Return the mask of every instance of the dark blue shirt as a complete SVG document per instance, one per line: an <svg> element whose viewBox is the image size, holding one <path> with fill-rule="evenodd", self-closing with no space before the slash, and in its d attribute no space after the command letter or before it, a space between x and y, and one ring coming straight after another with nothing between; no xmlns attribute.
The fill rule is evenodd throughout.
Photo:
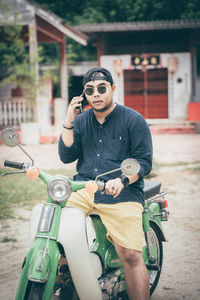
<svg viewBox="0 0 200 300"><path fill-rule="evenodd" d="M74 144L70 147L66 147L63 142L61 136L59 142L59 155L61 160L65 163L70 163L78 159L77 166L77 172L79 173L74 176L74 180L88 180L95 179L97 175L120 167L121 162L127 158L134 158L139 162L141 167L139 173L140 177L138 181L130 185L125 189L123 189L119 196L114 199L112 195L103 194L99 191L95 193L95 203L106 203L108 204L120 202L134 201L139 202L144 205L143 192L143 185L144 187L143 177L151 171L152 163L152 145L151 134L148 125L143 117L137 112L130 108L117 104L115 108L106 118L103 124L98 123L92 108L81 114L74 120ZM107 175L100 178L106 181L117 177L121 174L121 170L112 174Z"/></svg>

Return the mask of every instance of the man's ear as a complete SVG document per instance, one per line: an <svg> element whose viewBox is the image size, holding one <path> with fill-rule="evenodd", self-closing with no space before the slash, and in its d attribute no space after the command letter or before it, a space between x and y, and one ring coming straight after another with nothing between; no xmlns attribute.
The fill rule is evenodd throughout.
<svg viewBox="0 0 200 300"><path fill-rule="evenodd" d="M116 85L114 83L112 86L112 90L114 93L116 89Z"/></svg>

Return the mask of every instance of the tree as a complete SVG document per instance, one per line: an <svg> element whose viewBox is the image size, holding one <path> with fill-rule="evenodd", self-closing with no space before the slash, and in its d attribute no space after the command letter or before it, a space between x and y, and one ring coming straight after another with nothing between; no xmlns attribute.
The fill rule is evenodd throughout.
<svg viewBox="0 0 200 300"><path fill-rule="evenodd" d="M7 22L5 20L0 22L0 70L1 68L0 77L0 81L1 85L5 85L11 82L22 88L27 97L30 98L34 97L34 89L32 88L33 84L33 75L30 68L29 57L28 45L25 41L27 38L23 32L23 26L19 25L7 25ZM5 17L8 15L9 7L5 5L1 5L1 9ZM17 14L15 23L17 24Z"/></svg>
<svg viewBox="0 0 200 300"><path fill-rule="evenodd" d="M185 19L200 18L200 1L198 0L158 0L100 0L81 0L64 0L57 2L54 0L37 0L37 2L47 9L49 9L62 18L69 24L74 25L91 23L114 22L128 22L137 21L160 20Z"/></svg>
<svg viewBox="0 0 200 300"><path fill-rule="evenodd" d="M0 85L6 85L11 82L23 91L23 96L28 99L35 99L36 93L37 88L35 84L35 75L33 69L31 68L30 61L28 39L28 33L26 34L23 25L16 25L20 22L17 13L15 17L14 25L9 25L8 19L9 13L9 5L0 4L0 10L3 17L0 23ZM42 77L51 77L54 83L54 95L58 97L60 94L60 88L59 55L60 51L57 44L53 43L49 47L45 44L40 44L38 47L38 53L36 58L39 63L47 64L51 64L54 66L54 70L42 71Z"/></svg>

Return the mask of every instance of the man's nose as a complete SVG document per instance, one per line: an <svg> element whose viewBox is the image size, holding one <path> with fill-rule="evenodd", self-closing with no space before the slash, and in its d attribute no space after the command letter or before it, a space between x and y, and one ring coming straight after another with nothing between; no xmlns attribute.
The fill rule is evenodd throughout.
<svg viewBox="0 0 200 300"><path fill-rule="evenodd" d="M101 93L99 93L97 88L94 88L94 97L101 95L99 94Z"/></svg>

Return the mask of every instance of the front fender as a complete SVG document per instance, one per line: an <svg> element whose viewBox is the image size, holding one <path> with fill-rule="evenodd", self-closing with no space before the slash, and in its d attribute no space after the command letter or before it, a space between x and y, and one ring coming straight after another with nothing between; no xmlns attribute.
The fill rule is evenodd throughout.
<svg viewBox="0 0 200 300"><path fill-rule="evenodd" d="M51 259L48 252L49 252L49 240L47 239L41 239L37 238L34 244L34 251L31 259L30 262L28 273L28 279L31 281L40 282L42 283L47 281L48 280L51 269Z"/></svg>
<svg viewBox="0 0 200 300"><path fill-rule="evenodd" d="M23 268L19 283L17 292L15 300L20 300L24 299L26 292L27 287L28 289L28 281L39 282L46 282L45 289L43 295L43 299L51 299L52 294L57 272L58 265L60 254L57 244L56 240L49 240L45 238L37 238L31 247L23 265Z"/></svg>
<svg viewBox="0 0 200 300"><path fill-rule="evenodd" d="M68 263L73 282L79 297L82 300L102 300L102 295L101 291L97 277L98 277L93 264L92 254L90 253L86 233L86 219L84 214L82 210L78 208L74 207L67 206L61 210L60 225L58 235L58 242L63 246ZM100 267L100 260L95 259L95 262L98 263L98 267Z"/></svg>
<svg viewBox="0 0 200 300"><path fill-rule="evenodd" d="M41 238L37 238L35 242L35 250L32 257L29 268L28 273L28 279L31 281L38 282L42 282L40 283L46 282L45 289L43 295L43 299L51 299L51 294L52 296L53 289L55 282L58 266L60 256L60 252L58 248L57 243L55 240L50 240Z"/></svg>

